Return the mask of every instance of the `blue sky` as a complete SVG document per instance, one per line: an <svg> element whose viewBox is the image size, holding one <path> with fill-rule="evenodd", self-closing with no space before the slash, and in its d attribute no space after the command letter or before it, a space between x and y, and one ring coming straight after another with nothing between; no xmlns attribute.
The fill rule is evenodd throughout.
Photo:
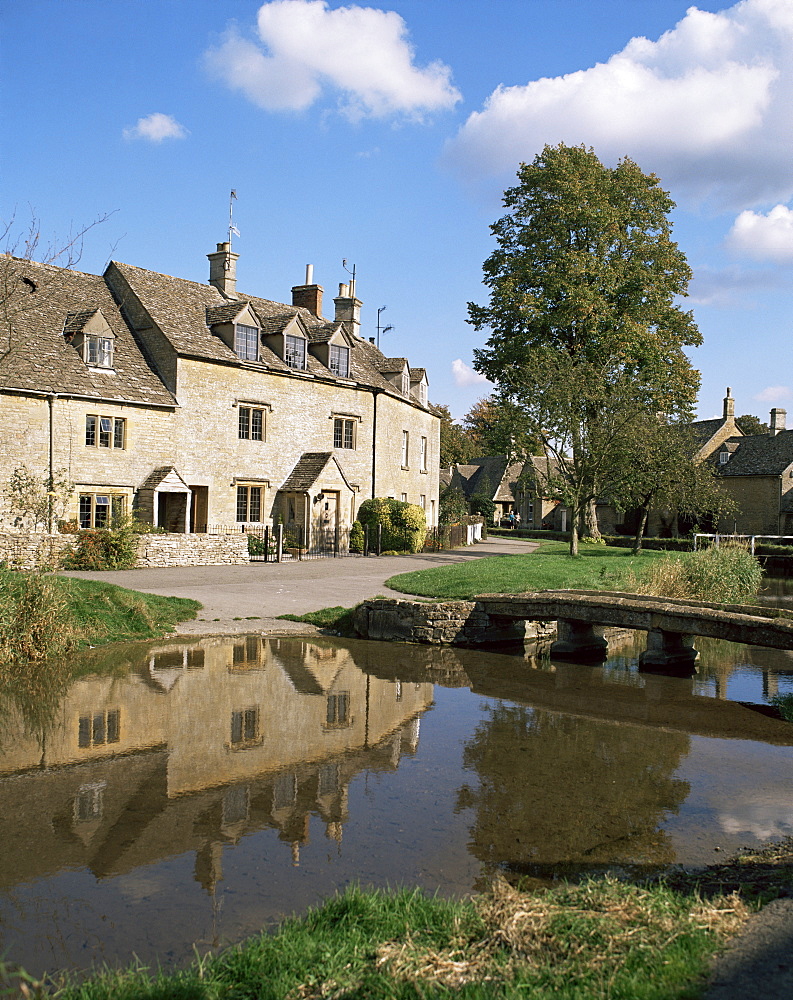
<svg viewBox="0 0 793 1000"><path fill-rule="evenodd" d="M356 267L364 335L376 335L377 309L384 304L382 350L428 368L431 398L461 417L488 389L471 369L472 350L484 341L465 321L467 301L485 301L480 267L494 246L488 227L501 213L500 197L522 160L531 160L545 143L586 143L609 165L625 154L660 177L676 202L675 235L695 272L689 301L705 341L691 356L702 375L701 417L719 414L726 385L732 386L738 412L767 413L793 399L790 342L793 296L793 0L746 0L732 5L704 0L696 7L672 0L406 0L368 6L324 0L4 0L0 8L0 80L2 87L0 220L13 223L11 243L34 215L42 224L42 243L58 243L102 215L109 217L86 234L79 269L100 273L110 258L193 280L208 280L207 254L227 236L229 192L234 187L238 289L285 302L310 262L325 291L326 315L345 273L341 259Z"/></svg>

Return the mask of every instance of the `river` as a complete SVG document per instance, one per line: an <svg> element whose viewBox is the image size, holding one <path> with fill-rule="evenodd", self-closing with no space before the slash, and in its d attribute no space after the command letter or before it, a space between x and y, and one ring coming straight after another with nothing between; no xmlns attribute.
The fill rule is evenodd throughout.
<svg viewBox="0 0 793 1000"><path fill-rule="evenodd" d="M642 675L635 668L641 645L622 643L601 668L551 662L532 649L502 653L358 641L241 636L89 650L76 666L83 675L48 692L0 692L0 953L36 974L61 968L84 970L98 963L183 965L199 953L234 942L349 885L414 885L452 895L471 893L498 870L548 880L615 869L632 873L704 865L793 831L793 726L763 711L773 693L793 692L793 653L701 641L698 673L691 680Z"/></svg>

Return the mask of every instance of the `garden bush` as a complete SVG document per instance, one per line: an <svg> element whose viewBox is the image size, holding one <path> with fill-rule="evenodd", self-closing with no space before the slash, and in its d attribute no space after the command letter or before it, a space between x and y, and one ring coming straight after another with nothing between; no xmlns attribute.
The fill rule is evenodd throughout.
<svg viewBox="0 0 793 1000"><path fill-rule="evenodd" d="M362 553L364 549L364 534L363 527L360 521L356 520L352 524L350 532L349 547L350 551L356 553Z"/></svg>
<svg viewBox="0 0 793 1000"><path fill-rule="evenodd" d="M373 542L372 530L376 531L378 524L382 525L381 550L391 550L399 552L422 552L426 535L426 515L422 507L390 498L374 498L363 501L358 512L358 519L362 526L368 526L370 531L370 547Z"/></svg>

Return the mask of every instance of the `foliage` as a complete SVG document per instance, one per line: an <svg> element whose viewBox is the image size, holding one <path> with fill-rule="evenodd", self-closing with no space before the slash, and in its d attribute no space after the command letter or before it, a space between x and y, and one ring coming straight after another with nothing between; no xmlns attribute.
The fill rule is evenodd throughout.
<svg viewBox="0 0 793 1000"><path fill-rule="evenodd" d="M679 515L695 519L706 517L724 517L737 512L736 504L721 488L718 478L710 464L695 461L697 446L689 427L677 421L642 415L627 425L615 449L621 473L614 485L614 500L623 509L635 508L640 512L634 542L635 552L641 549L650 506L658 508L676 526Z"/></svg>
<svg viewBox="0 0 793 1000"><path fill-rule="evenodd" d="M439 463L441 468L449 468L459 463L466 464L475 454L473 445L462 426L455 422L448 407L444 405L434 405L433 410L440 418L440 450Z"/></svg>
<svg viewBox="0 0 793 1000"><path fill-rule="evenodd" d="M735 422L742 433L747 436L762 435L767 435L771 432L768 424L760 420L757 416L750 414L745 414L735 418Z"/></svg>
<svg viewBox="0 0 793 1000"><path fill-rule="evenodd" d="M510 400L502 400L495 396L490 396L479 399L463 418L463 427L472 447L474 456L505 455L510 463L520 457L540 453L542 449L542 442L536 435L527 431L523 421L521 412Z"/></svg>
<svg viewBox="0 0 793 1000"><path fill-rule="evenodd" d="M249 533L247 536L247 550L249 556L262 556L268 554L268 547L263 537Z"/></svg>
<svg viewBox="0 0 793 1000"><path fill-rule="evenodd" d="M387 549L399 552L417 552L422 551L426 534L426 513L420 506L389 498L374 498L363 501L358 512L358 519L362 526L368 526L370 530L380 524L382 528L381 549Z"/></svg>
<svg viewBox="0 0 793 1000"><path fill-rule="evenodd" d="M532 163L519 166L518 185L504 192L505 215L491 227L498 246L484 264L484 282L491 292L487 307L469 303L469 321L476 329L490 331L486 347L475 351L475 367L495 384L497 402L511 406L524 434L537 435L553 464L544 492L565 504L571 514L570 551L576 555L579 526L586 510L598 496L610 496L621 475L617 448L625 428L641 414L648 416L660 411L675 419L689 417L700 381L683 349L702 342L691 315L676 306L677 297L685 294L691 271L672 237L668 216L674 205L654 175L646 175L627 157L614 168L604 167L590 148L547 145Z"/></svg>
<svg viewBox="0 0 793 1000"><path fill-rule="evenodd" d="M69 480L65 469L56 470L52 475L35 476L24 464L14 469L3 491L3 495L10 513L14 516L14 526L34 530L42 528L47 529L64 515L74 490L74 484Z"/></svg>
<svg viewBox="0 0 793 1000"><path fill-rule="evenodd" d="M273 934L263 933L221 953L197 958L190 968L169 973L149 971L139 964L128 970L106 970L82 983L74 980L57 993L61 1000L159 1000L185 998L255 997L264 1000L291 998L366 998L370 1000L408 1000L456 996L473 1000L626 997L638 1000L694 994L695 984L707 971L709 959L748 917L748 909L737 895L702 900L696 893L676 892L661 884L644 887L605 878L532 890L519 890L501 880L475 899L455 900L425 897L419 890L365 891L353 886L299 918L287 919Z"/></svg>
<svg viewBox="0 0 793 1000"><path fill-rule="evenodd" d="M351 552L360 553L364 552L364 540L365 542L363 527L359 520L355 520L351 526L349 542L349 547Z"/></svg>
<svg viewBox="0 0 793 1000"><path fill-rule="evenodd" d="M39 573L16 573L7 571L0 574L0 673L11 664L62 655L74 647L76 640L64 591L55 578Z"/></svg>
<svg viewBox="0 0 793 1000"><path fill-rule="evenodd" d="M484 492L475 492L470 498L469 503L471 513L481 515L488 521L492 521L496 510L496 503Z"/></svg>
<svg viewBox="0 0 793 1000"><path fill-rule="evenodd" d="M793 722L793 693L776 694L770 698L770 703L777 708L784 719L789 722Z"/></svg>
<svg viewBox="0 0 793 1000"><path fill-rule="evenodd" d="M760 564L744 547L737 545L723 545L693 552L683 553L675 557L667 556L655 563L646 575L637 585L637 592L675 598L686 598L717 603L742 603L756 596L762 582L762 570Z"/></svg>
<svg viewBox="0 0 793 1000"><path fill-rule="evenodd" d="M73 570L104 570L133 568L137 561L139 528L132 518L126 516L119 519L112 527L105 529L89 529L78 531L76 547L64 557L64 567Z"/></svg>
<svg viewBox="0 0 793 1000"><path fill-rule="evenodd" d="M469 515L468 501L460 488L451 486L442 491L439 498L439 523L443 525L460 523Z"/></svg>

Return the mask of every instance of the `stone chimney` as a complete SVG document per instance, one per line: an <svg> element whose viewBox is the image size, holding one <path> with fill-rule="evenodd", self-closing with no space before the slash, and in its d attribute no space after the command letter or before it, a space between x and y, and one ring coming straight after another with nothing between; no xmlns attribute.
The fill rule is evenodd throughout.
<svg viewBox="0 0 793 1000"><path fill-rule="evenodd" d="M360 310L363 303L354 295L354 287L340 282L338 296L334 298L335 308L335 321L345 323L351 327L356 336L360 336Z"/></svg>
<svg viewBox="0 0 793 1000"><path fill-rule="evenodd" d="M216 252L207 255L210 262L210 272L209 283L218 289L227 298L236 299L236 265L239 255L231 251L231 246L230 242L218 243Z"/></svg>
<svg viewBox="0 0 793 1000"><path fill-rule="evenodd" d="M308 264L306 268L306 284L292 287L292 306L306 309L318 318L322 319L322 300L324 289L317 284L313 283L313 265Z"/></svg>
<svg viewBox="0 0 793 1000"><path fill-rule="evenodd" d="M723 401L724 406L723 411L723 415L725 420L732 418L733 420L736 412L734 412L735 408L734 400L731 396L731 388L727 386L726 395Z"/></svg>
<svg viewBox="0 0 793 1000"><path fill-rule="evenodd" d="M786 427L786 410L782 408L772 408L770 412L770 434L774 436L782 431L785 431Z"/></svg>

